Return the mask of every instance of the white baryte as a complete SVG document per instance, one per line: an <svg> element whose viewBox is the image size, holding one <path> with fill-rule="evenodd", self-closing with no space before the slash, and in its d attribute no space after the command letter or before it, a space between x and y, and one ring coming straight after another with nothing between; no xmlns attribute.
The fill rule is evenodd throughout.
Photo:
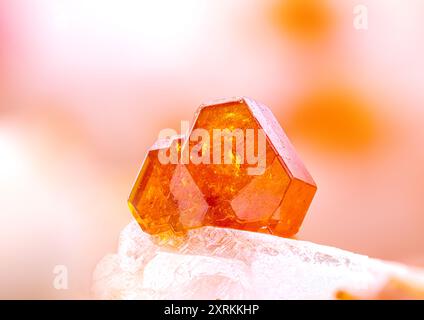
<svg viewBox="0 0 424 320"><path fill-rule="evenodd" d="M118 252L104 257L96 267L93 279L93 297L99 299L332 299L338 290L347 289L352 292L369 291L382 285L389 276L403 276L411 272L408 268L398 264L385 262L331 247L298 240L287 239L264 234L221 228L205 227L189 231L187 236L179 246L174 248L157 244L152 237L143 232L136 222L132 222L121 233Z"/></svg>

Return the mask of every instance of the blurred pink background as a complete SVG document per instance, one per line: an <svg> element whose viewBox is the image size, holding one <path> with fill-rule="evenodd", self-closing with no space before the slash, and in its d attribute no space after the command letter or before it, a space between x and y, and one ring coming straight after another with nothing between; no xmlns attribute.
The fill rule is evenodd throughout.
<svg viewBox="0 0 424 320"><path fill-rule="evenodd" d="M199 103L212 99L242 95L251 97L269 106L277 116L317 183L318 191L299 234L300 239L338 247L375 257L424 266L424 147L424 2L420 0L320 0L225 1L187 0L124 1L92 0L0 0L0 298L89 298L92 270L105 253L116 251L119 232L131 219L126 200L147 149L155 140L160 129L171 127L179 130L180 120L190 120ZM56 290L53 285L55 265L64 265L68 268L69 290ZM368 10L368 30L354 29L354 7L363 3Z"/></svg>

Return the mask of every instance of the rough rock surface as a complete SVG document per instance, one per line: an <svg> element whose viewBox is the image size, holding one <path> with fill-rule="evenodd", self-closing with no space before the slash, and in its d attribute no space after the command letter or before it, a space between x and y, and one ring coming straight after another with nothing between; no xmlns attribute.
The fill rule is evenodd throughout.
<svg viewBox="0 0 424 320"><path fill-rule="evenodd" d="M391 277L403 277L410 274L411 270L404 266L386 262L334 248L304 241L288 239L257 233L221 228L207 227L191 230L178 247L173 247L160 245L150 235L143 233L136 222L132 222L121 233L118 252L104 257L95 268L92 291L94 298L101 299L333 299L338 290L346 290L356 292L375 290L380 287Z"/></svg>

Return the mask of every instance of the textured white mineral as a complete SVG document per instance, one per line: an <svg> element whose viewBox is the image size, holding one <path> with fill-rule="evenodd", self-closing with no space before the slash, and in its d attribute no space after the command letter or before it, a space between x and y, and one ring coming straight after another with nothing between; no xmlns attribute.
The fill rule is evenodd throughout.
<svg viewBox="0 0 424 320"><path fill-rule="evenodd" d="M207 227L192 230L178 247L163 246L142 231L136 222L132 222L121 233L118 252L104 257L95 268L92 291L94 298L101 299L334 299L336 291L346 289L350 292L368 292L380 287L391 277L404 277L410 275L412 271L408 268L398 264L385 262L334 248L303 241L288 239L262 234L221 228Z"/></svg>

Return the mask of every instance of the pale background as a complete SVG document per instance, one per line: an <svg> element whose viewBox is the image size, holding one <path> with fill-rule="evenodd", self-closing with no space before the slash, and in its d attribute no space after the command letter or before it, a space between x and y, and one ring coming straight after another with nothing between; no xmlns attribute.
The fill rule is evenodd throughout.
<svg viewBox="0 0 424 320"><path fill-rule="evenodd" d="M168 127L179 128L180 120L191 120L194 111L201 102L217 98L246 95L268 105L279 119L317 183L318 191L300 233L299 238L377 257L424 265L424 147L424 2L420 0L319 1L315 0L248 1L200 0L111 1L103 0L0 0L0 298L89 298L91 275L96 263L107 253L116 250L119 232L131 219L126 200L146 150L154 141L160 129ZM66 265L69 275L69 289L60 291L53 287L55 265ZM368 30L355 30L353 8L358 4L365 4L368 10Z"/></svg>

